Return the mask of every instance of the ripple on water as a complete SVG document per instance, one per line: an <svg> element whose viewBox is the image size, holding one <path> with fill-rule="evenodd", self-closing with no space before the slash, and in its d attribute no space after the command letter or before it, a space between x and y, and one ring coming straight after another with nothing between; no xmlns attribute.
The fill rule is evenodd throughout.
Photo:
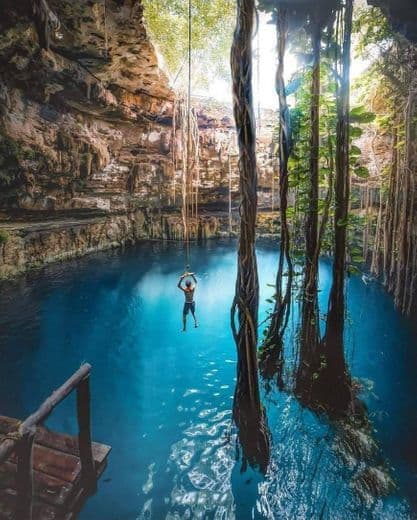
<svg viewBox="0 0 417 520"><path fill-rule="evenodd" d="M145 495L149 494L152 491L153 487L153 479L154 473L155 463L151 463L148 468L148 478L146 482L142 487L142 490Z"/></svg>
<svg viewBox="0 0 417 520"><path fill-rule="evenodd" d="M187 397L191 395L201 393L201 390L195 388L191 388L189 389L188 389L184 392L183 397Z"/></svg>
<svg viewBox="0 0 417 520"><path fill-rule="evenodd" d="M210 423L202 422L191 425L183 431L185 437L172 446L169 458L169 463L174 465L174 485L171 492L170 507L170 514L165 518L198 518L235 519L234 504L231 486L231 477L233 468L235 464L235 452L232 444L226 443L224 434L230 426L230 410L217 411L217 408L200 410L199 417L204 418L210 417Z"/></svg>

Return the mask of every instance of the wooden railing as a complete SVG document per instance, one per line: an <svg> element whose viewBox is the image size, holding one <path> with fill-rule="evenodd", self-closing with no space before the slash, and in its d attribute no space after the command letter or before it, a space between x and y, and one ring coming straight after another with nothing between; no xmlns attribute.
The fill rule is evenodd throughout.
<svg viewBox="0 0 417 520"><path fill-rule="evenodd" d="M0 463L4 462L14 451L17 456L17 465L16 488L17 493L16 504L16 520L31 520L32 516L33 481L33 469L32 458L34 440L36 432L36 427L44 422L54 409L61 402L76 389L77 395L77 416L79 432L78 437L78 443L81 468L82 487L89 493L95 492L97 485L97 480L92 451L90 405L90 392L89 381L91 370L91 365L85 363L60 387L47 398L36 411L20 424L18 431L9 433L0 445Z"/></svg>

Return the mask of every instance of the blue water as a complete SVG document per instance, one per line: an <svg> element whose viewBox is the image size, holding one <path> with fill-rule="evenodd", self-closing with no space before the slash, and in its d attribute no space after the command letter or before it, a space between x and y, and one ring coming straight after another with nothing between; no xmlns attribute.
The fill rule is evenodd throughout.
<svg viewBox="0 0 417 520"><path fill-rule="evenodd" d="M150 242L124 251L103 253L43 269L0 286L0 413L23 418L32 411L84 361L92 363L93 439L113 446L108 467L100 482L98 493L89 500L79 518L87 520L180 519L356 519L416 519L417 501L417 343L406 320L395 312L390 298L375 284L364 285L360 277L351 277L348 284L349 319L347 356L353 376L359 379L373 429L363 441L366 446L376 442L377 452L368 460L350 455L343 450L343 437L327 421L302 408L289 393L273 391L263 397L271 433L272 457L266 476L249 469L242 473L235 433L230 421L235 378L235 348L229 328L229 308L234 290L236 257L234 244L212 242L192 249L192 263L198 274L197 315L201 326L196 330L190 322L186 334L181 332L182 295L175 285L184 263L181 247ZM261 294L261 320L269 305L265 300L271 295L277 260L276 248L268 245L258 247ZM382 480L392 478L398 487L386 497L373 497L354 486L356 476L368 467L376 467ZM47 423L50 428L76 434L75 403L72 396L58 407ZM331 266L324 261L320 268L321 302L324 310L329 287ZM228 443L227 432L233 433Z"/></svg>

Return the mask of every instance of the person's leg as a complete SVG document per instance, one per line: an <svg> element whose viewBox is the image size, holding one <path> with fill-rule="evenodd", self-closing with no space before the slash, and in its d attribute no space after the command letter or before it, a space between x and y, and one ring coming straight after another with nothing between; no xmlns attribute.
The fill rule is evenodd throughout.
<svg viewBox="0 0 417 520"><path fill-rule="evenodd" d="M186 330L186 316L188 312L188 310L187 303L184 303L183 312L183 332L187 331Z"/></svg>
<svg viewBox="0 0 417 520"><path fill-rule="evenodd" d="M186 313L183 313L183 332L187 331L186 330Z"/></svg>
<svg viewBox="0 0 417 520"><path fill-rule="evenodd" d="M193 303L191 307L191 312L195 323L195 327L198 327L198 323L195 315L195 303Z"/></svg>

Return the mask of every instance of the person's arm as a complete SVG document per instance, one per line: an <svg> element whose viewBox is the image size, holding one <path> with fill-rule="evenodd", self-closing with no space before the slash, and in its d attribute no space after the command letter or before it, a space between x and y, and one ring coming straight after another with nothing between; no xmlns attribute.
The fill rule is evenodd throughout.
<svg viewBox="0 0 417 520"><path fill-rule="evenodd" d="M193 279L195 284L193 287L193 289L194 291L197 285L197 280L194 274L195 273L190 273L190 275Z"/></svg>
<svg viewBox="0 0 417 520"><path fill-rule="evenodd" d="M177 287L183 291L184 291L184 288L182 286L182 282L185 276L183 275L181 275L179 279L179 281L177 285Z"/></svg>

